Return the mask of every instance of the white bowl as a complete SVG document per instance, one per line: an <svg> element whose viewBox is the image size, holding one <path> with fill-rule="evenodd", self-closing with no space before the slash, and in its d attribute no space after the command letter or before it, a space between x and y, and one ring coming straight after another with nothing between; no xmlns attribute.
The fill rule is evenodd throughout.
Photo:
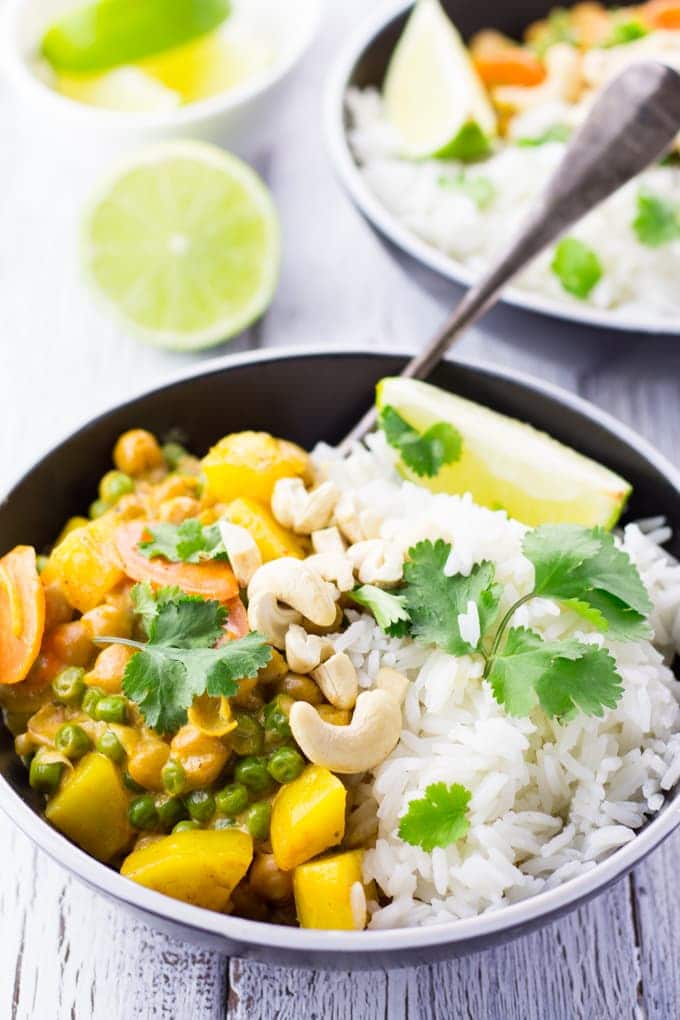
<svg viewBox="0 0 680 1020"><path fill-rule="evenodd" d="M123 112L86 105L59 94L40 78L32 63L38 51L40 39L49 25L69 11L84 5L89 0L6 0L0 20L0 68L17 94L26 102L27 112L33 119L36 130L58 131L65 142L86 142L90 145L111 143L115 147L172 137L190 137L227 145L236 152L271 135L277 120L277 111L285 95L284 84L311 44L319 24L323 0L288 0L285 5L272 0L245 0L248 4L261 9L263 24L278 56L272 66L234 89L197 102L162 112Z"/></svg>

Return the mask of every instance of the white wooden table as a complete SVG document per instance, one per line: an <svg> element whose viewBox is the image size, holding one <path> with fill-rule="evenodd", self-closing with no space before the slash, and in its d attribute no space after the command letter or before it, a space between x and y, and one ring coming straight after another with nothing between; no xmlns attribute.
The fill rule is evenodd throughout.
<svg viewBox="0 0 680 1020"><path fill-rule="evenodd" d="M0 1017L15 1020L121 1020L154 1018L256 1020L465 1018L469 1020L622 1020L629 1017L669 1020L680 1015L680 957L675 936L680 920L677 874L680 834L595 902L550 927L501 949L448 964L363 975L286 971L222 957L166 938L84 888L33 848L4 818L0 818ZM37 133L0 83L0 489L57 438L90 414L197 361L140 347L100 316L79 283L76 257L78 212L97 166L97 154L63 152L58 139ZM230 349L292 344L341 343L364 347L416 344L427 336L459 294L453 287L393 258L359 218L334 182L321 142L321 87L328 63L346 34L366 12L365 0L337 0L293 87L285 121L255 161L275 193L283 222L285 249L281 284L270 314ZM464 354L523 369L578 391L634 426L678 462L680 425L680 352L674 338L645 338L576 329L551 320L501 309L460 345Z"/></svg>

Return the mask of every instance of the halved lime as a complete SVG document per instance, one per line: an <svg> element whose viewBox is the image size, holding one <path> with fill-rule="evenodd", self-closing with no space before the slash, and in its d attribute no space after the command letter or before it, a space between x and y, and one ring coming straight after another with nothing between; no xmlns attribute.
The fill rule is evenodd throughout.
<svg viewBox="0 0 680 1020"><path fill-rule="evenodd" d="M103 186L86 217L83 229L83 256L87 271L96 289L118 316L147 343L179 350L194 350L217 344L246 328L269 306L278 276L280 245L278 219L270 193L255 172L240 160L216 147L194 142L168 142L146 149L123 164Z"/></svg>
<svg viewBox="0 0 680 1020"><path fill-rule="evenodd" d="M502 508L512 517L532 526L547 523L569 522L591 527L597 524L611 529L619 518L632 487L617 474L526 424L422 382L398 378L387 378L378 383L377 404L379 409L390 405L414 428L423 431L438 422L447 422L454 426L463 437L462 452L459 460L442 468L434 478L417 478L402 464L401 469L405 477L436 492L455 493L470 492L477 503L495 509Z"/></svg>
<svg viewBox="0 0 680 1020"><path fill-rule="evenodd" d="M135 62L143 58L181 45L214 29L226 19L230 11L230 0L100 0L71 12L51 26L44 35L41 46L42 54L55 70L70 72L93 72Z"/></svg>
<svg viewBox="0 0 680 1020"><path fill-rule="evenodd" d="M399 134L404 155L413 158L442 157L469 159L483 155L497 131L496 115L472 63L463 41L437 0L418 0L393 54L387 72L383 92L387 116ZM473 135L477 142L470 151L470 140Z"/></svg>

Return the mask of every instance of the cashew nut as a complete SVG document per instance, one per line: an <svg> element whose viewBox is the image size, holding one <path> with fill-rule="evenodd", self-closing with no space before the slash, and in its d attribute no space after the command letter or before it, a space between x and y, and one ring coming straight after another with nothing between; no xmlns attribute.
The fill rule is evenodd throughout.
<svg viewBox="0 0 680 1020"><path fill-rule="evenodd" d="M312 676L328 701L334 706L341 709L349 709L353 707L357 699L358 687L358 681L356 669L346 653L340 652L333 655L312 672Z"/></svg>
<svg viewBox="0 0 680 1020"><path fill-rule="evenodd" d="M335 554L344 555L346 548L342 537L337 527L333 526L324 529L313 531L310 536L314 552L318 554L326 554L330 553Z"/></svg>
<svg viewBox="0 0 680 1020"><path fill-rule="evenodd" d="M284 478L278 480L275 484L271 500L272 511L278 522L287 528L291 528L298 533L307 534L326 527L329 522L339 495L338 487L331 481L325 481L309 492L305 488L304 484L300 478Z"/></svg>
<svg viewBox="0 0 680 1020"><path fill-rule="evenodd" d="M398 550L392 547L384 539L372 539L356 543L348 549L347 555L358 574L360 581L367 584L380 582L385 583L393 583L401 579L403 571L403 564L401 555Z"/></svg>
<svg viewBox="0 0 680 1020"><path fill-rule="evenodd" d="M304 674L310 673L333 654L333 646L328 640L320 636L308 634L302 626L295 624L290 626L285 636L285 648L286 658L291 671L295 673Z"/></svg>
<svg viewBox="0 0 680 1020"><path fill-rule="evenodd" d="M344 553L340 554L328 552L313 555L304 560L307 565L327 581L331 581L335 583L340 592L350 591L354 586L354 568Z"/></svg>
<svg viewBox="0 0 680 1020"><path fill-rule="evenodd" d="M376 688L386 691L401 705L404 701L409 684L409 681L405 675L396 670L389 667L382 667L378 672L376 680Z"/></svg>
<svg viewBox="0 0 680 1020"><path fill-rule="evenodd" d="M224 546L237 581L240 587L246 587L254 574L262 564L262 557L260 551L251 534L247 529L224 520L220 520L218 525Z"/></svg>
<svg viewBox="0 0 680 1020"><path fill-rule="evenodd" d="M295 624L299 624L302 618L299 612L293 609L280 605L275 594L265 591L260 591L250 597L247 612L250 628L263 634L269 643L282 650L285 646L285 636L290 627Z"/></svg>
<svg viewBox="0 0 680 1020"><path fill-rule="evenodd" d="M371 770L384 761L399 741L402 726L401 709L396 700L384 690L375 689L361 693L358 697L351 722L346 726L335 726L322 720L315 708L306 702L297 702L291 707L289 720L293 736L307 758L315 764L323 766L338 774L353 774Z"/></svg>
<svg viewBox="0 0 680 1020"><path fill-rule="evenodd" d="M289 606L317 626L329 628L336 620L336 589L302 561L292 557L284 557L265 564L258 569L252 578L248 587L249 600L264 592L273 596L281 602ZM299 617L292 622L300 622Z"/></svg>

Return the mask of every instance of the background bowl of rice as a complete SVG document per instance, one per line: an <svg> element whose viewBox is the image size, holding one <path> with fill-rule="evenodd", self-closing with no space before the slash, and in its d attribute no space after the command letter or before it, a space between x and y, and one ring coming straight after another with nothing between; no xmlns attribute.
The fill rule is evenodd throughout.
<svg viewBox="0 0 680 1020"><path fill-rule="evenodd" d="M377 379L400 372L407 358L401 353L279 350L270 353L238 355L215 360L194 371L109 410L54 446L14 487L0 505L0 555L17 543L49 544L64 520L86 504L108 462L115 439L126 427L141 426L163 435L174 427L184 431L189 447L202 452L220 435L243 428L264 429L311 447L318 441L337 442L371 402ZM359 970L371 967L420 964L476 951L505 941L554 920L596 894L627 872L674 830L680 819L680 798L677 781L659 812L627 843L600 862L555 887L505 907L460 920L435 925L354 932L311 931L259 923L206 911L138 886L79 850L42 819L39 799L29 787L26 770L15 755L10 734L0 726L0 808L44 851L84 882L157 927L180 938L270 963ZM436 370L431 381L451 391L527 421L625 476L635 488L625 520L664 515L673 533L666 547L674 557L680 556L680 474L636 433L576 396L522 374L471 363L447 361Z"/></svg>
<svg viewBox="0 0 680 1020"><path fill-rule="evenodd" d="M487 263L497 235L509 239L517 221L517 215L541 188L547 172L560 157L561 145L536 148L502 147L492 173L489 161L472 164L482 175L490 174L497 189L500 207L465 216L449 207L452 195L437 196L435 160L418 167L385 156L390 146L384 143L385 122L375 109L375 90L380 91L389 61L414 3L409 0L363 23L339 55L328 77L325 100L325 132L328 152L341 183L370 225L400 250L448 279L470 286L479 276L479 264ZM605 276L588 303L567 295L549 269L550 255L540 256L523 276L522 285L506 288L502 299L515 306L584 324L636 332L677 334L680 330L677 302L677 279L666 247L644 250L636 242L622 243L622 222L628 222L635 184L630 184L588 219L589 239L606 262ZM440 0L466 41L479 30L491 27L519 40L529 23L546 16L556 4L542 0L520 0L516 3L500 4L491 0L467 3L462 0ZM646 172L663 178L662 187L678 187L662 167ZM477 233L484 235L480 243L469 241ZM559 6L572 7L577 0L567 0ZM625 303L610 307L625 293ZM466 253L457 255L461 243Z"/></svg>

